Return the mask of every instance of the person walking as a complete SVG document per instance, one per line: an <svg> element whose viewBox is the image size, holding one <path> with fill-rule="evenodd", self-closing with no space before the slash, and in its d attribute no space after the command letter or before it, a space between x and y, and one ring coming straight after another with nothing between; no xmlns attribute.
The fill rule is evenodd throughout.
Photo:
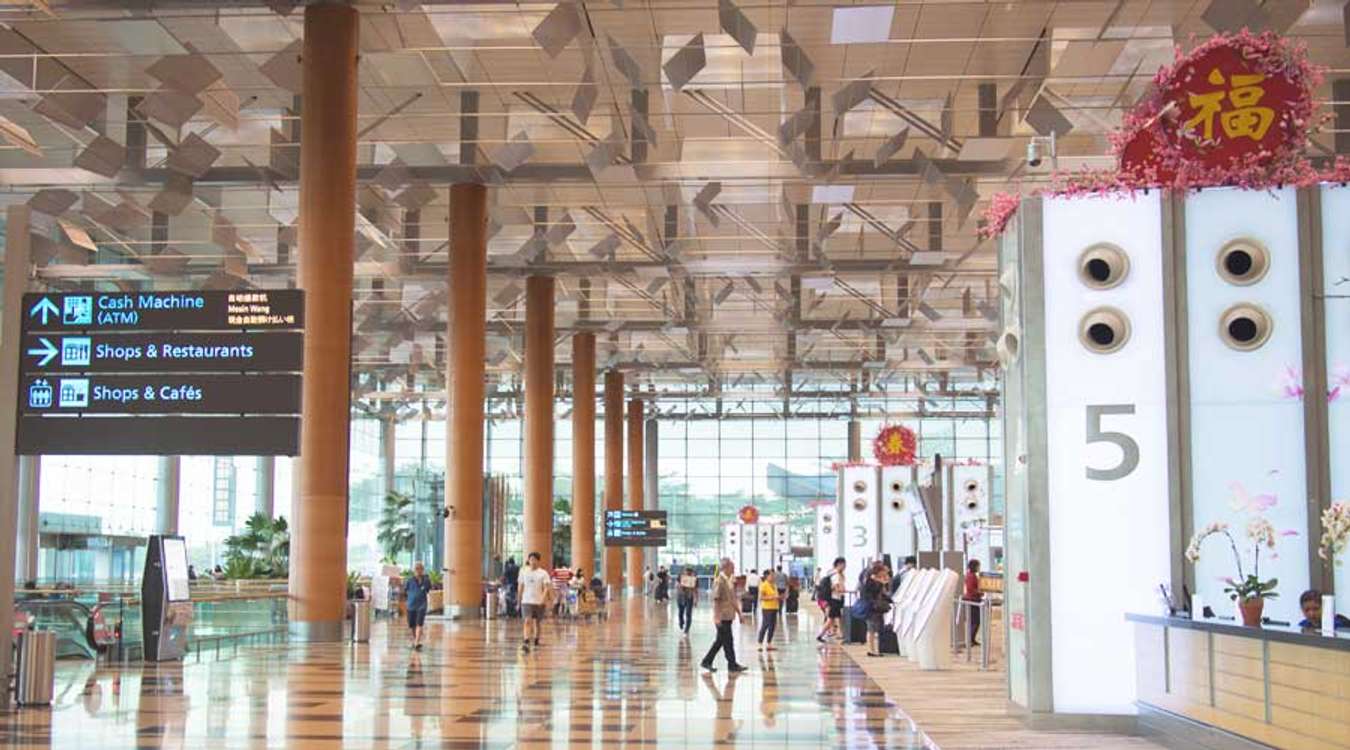
<svg viewBox="0 0 1350 750"><path fill-rule="evenodd" d="M658 572L655 586L654 597L656 602L664 604L669 601L669 572L662 566Z"/></svg>
<svg viewBox="0 0 1350 750"><path fill-rule="evenodd" d="M981 565L979 560L973 559L968 562L964 583L963 600L967 602L978 604L983 600L983 594L980 588L979 572ZM977 638L981 622L980 606L969 606L965 608L969 614L969 630L968 643L971 647L980 645Z"/></svg>
<svg viewBox="0 0 1350 750"><path fill-rule="evenodd" d="M422 562L416 562L413 569L413 573L405 585L407 620L412 636L412 649L421 651L425 619L427 611L427 599L432 585Z"/></svg>
<svg viewBox="0 0 1350 750"><path fill-rule="evenodd" d="M867 643L869 656L882 656L880 645L880 634L883 627L885 614L891 609L890 587L890 569L884 562L878 561L872 564L869 575L860 592L860 598L868 603L867 612Z"/></svg>
<svg viewBox="0 0 1350 750"><path fill-rule="evenodd" d="M507 618L518 616L518 585L520 569L513 557L506 560L501 578L501 586L505 593L505 609Z"/></svg>
<svg viewBox="0 0 1350 750"><path fill-rule="evenodd" d="M706 672L715 672L714 660L719 650L725 654L729 673L734 674L746 671L746 667L742 666L736 661L732 628L733 621L744 622L744 617L738 609L733 581L734 565L730 559L723 557L718 575L714 579L712 596L713 604L713 615L717 628L716 640L701 662L702 669Z"/></svg>
<svg viewBox="0 0 1350 750"><path fill-rule="evenodd" d="M750 605L750 612L755 613L758 597L758 592L761 581L759 574L753 569L746 570L746 578L745 599Z"/></svg>
<svg viewBox="0 0 1350 750"><path fill-rule="evenodd" d="M541 557L538 552L530 552L527 558L525 569L519 573L519 599L521 606L523 621L523 638L522 649L525 653L529 653L531 641L537 648L540 644L540 626L553 586L551 575L540 565Z"/></svg>
<svg viewBox="0 0 1350 750"><path fill-rule="evenodd" d="M685 567L678 580L677 589L677 605L678 625L684 637L687 637L693 618L693 612L697 598L697 579L693 567Z"/></svg>
<svg viewBox="0 0 1350 750"><path fill-rule="evenodd" d="M761 613L761 623L758 634L757 643L759 649L771 651L776 650L772 644L780 609L780 592L774 579L773 572L766 569L763 574L762 580L759 588L759 605Z"/></svg>
<svg viewBox="0 0 1350 750"><path fill-rule="evenodd" d="M817 641L822 642L826 641L827 636L841 637L841 621L846 589L846 584L844 574L846 567L846 559L842 557L837 557L829 574L821 580L821 593L828 593L829 598L825 600L826 604L826 617L824 626L817 636Z"/></svg>

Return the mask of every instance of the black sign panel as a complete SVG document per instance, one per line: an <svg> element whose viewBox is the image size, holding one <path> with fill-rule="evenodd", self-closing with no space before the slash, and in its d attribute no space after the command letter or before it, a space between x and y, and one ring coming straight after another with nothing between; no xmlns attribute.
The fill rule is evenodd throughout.
<svg viewBox="0 0 1350 750"><path fill-rule="evenodd" d="M665 546L667 542L667 511L662 510L648 511L616 510L605 510L604 542L610 546L629 546L656 547Z"/></svg>
<svg viewBox="0 0 1350 750"><path fill-rule="evenodd" d="M228 417L194 416L137 417L119 416L23 416L19 418L17 452L23 455L59 454L80 455L298 455L300 417L282 416Z"/></svg>
<svg viewBox="0 0 1350 750"><path fill-rule="evenodd" d="M258 371L282 372L302 370L303 360L303 335L298 332L252 332L248 333L152 333L30 334L24 337L21 358L24 373L73 372L105 373L114 372L225 372Z"/></svg>
<svg viewBox="0 0 1350 750"><path fill-rule="evenodd" d="M39 293L24 295L23 328L25 332L191 330L211 331L269 329L295 329L303 326L303 293L298 290L246 290L234 291L137 292L119 293Z"/></svg>
<svg viewBox="0 0 1350 750"><path fill-rule="evenodd" d="M20 381L20 412L26 414L298 414L300 410L300 376L288 374L245 375L187 374L183 375L153 375L27 376Z"/></svg>

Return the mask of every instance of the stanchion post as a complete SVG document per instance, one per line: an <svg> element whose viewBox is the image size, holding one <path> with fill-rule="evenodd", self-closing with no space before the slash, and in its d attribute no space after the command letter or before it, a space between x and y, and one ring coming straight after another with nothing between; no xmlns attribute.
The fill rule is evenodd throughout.
<svg viewBox="0 0 1350 750"><path fill-rule="evenodd" d="M987 597L980 604L982 610L981 631L982 656L981 661L981 670L987 670L989 666L990 634L990 621L992 613L992 603Z"/></svg>

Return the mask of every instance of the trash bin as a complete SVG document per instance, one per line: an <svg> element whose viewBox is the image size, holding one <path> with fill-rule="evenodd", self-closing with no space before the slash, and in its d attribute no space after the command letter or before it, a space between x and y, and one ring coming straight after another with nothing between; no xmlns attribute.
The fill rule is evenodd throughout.
<svg viewBox="0 0 1350 750"><path fill-rule="evenodd" d="M351 633L353 643L369 643L371 627L371 604L367 601L354 601L353 606L353 621Z"/></svg>
<svg viewBox="0 0 1350 750"><path fill-rule="evenodd" d="M499 593L494 590L489 590L486 595L485 600L485 615L486 619L495 619L499 617Z"/></svg>
<svg viewBox="0 0 1350 750"><path fill-rule="evenodd" d="M16 701L21 705L48 705L52 702L54 687L54 663L56 640L56 633L44 630L24 630L20 637L16 682Z"/></svg>

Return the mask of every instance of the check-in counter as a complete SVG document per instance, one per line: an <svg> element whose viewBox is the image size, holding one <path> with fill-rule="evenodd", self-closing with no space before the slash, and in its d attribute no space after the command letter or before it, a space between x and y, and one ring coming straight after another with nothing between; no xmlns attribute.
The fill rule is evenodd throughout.
<svg viewBox="0 0 1350 750"><path fill-rule="evenodd" d="M1129 614L1126 619L1133 623L1136 651L1137 697L1141 710L1156 709L1268 745L1293 750L1317 750L1350 747L1350 631L1343 630L1333 637L1323 637L1318 632L1286 627L1246 627L1230 622Z"/></svg>

